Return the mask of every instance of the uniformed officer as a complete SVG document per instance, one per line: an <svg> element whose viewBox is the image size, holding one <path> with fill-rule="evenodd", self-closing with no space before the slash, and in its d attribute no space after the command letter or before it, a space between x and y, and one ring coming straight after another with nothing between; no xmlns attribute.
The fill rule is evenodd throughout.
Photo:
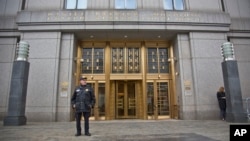
<svg viewBox="0 0 250 141"><path fill-rule="evenodd" d="M80 86L77 86L72 96L71 101L72 106L75 111L76 124L77 134L76 132L75 136L80 136L81 134L81 118L83 115L84 119L84 123L85 135L87 136L91 136L91 134L89 132L89 120L91 109L92 108L94 107L95 101L95 96L92 88L86 83L87 79L87 77L83 76L80 79Z"/></svg>

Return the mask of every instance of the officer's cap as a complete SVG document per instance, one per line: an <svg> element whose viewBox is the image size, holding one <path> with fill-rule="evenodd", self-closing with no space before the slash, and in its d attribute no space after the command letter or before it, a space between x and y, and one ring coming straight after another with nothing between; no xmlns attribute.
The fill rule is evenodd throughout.
<svg viewBox="0 0 250 141"><path fill-rule="evenodd" d="M80 80L87 80L87 77L86 76L82 76L81 75Z"/></svg>

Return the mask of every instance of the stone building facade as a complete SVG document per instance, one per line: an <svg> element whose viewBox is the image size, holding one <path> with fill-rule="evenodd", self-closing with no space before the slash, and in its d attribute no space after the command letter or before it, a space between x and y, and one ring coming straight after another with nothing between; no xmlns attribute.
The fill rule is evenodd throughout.
<svg viewBox="0 0 250 141"><path fill-rule="evenodd" d="M18 42L22 40L27 41L30 45L30 52L29 57L30 67L26 105L26 114L28 121L73 121L73 111L70 105L70 98L75 87L79 82L79 77L83 75L88 77L88 83L94 88L97 102L92 113L92 120L135 119L153 120L158 119L175 119L194 120L219 119L219 112L216 94L219 87L223 85L221 46L225 42L229 41L234 44L235 54L238 64L242 94L243 98L250 97L249 77L250 63L250 0L244 0L107 0L0 0L0 120L7 114L12 67L15 56L15 50Z"/></svg>

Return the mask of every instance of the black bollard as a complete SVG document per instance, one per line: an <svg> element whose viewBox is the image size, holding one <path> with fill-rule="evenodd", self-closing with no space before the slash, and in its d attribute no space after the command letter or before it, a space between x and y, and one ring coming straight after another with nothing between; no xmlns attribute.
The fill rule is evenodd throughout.
<svg viewBox="0 0 250 141"><path fill-rule="evenodd" d="M12 74L10 91L8 109L8 116L4 118L4 126L9 126L13 125L14 126L21 125L25 125L26 123L25 111L26 101L27 86L28 82L29 66L29 62L25 61L14 61L13 65L13 69Z"/></svg>
<svg viewBox="0 0 250 141"><path fill-rule="evenodd" d="M10 89L9 100L8 107L8 111L7 115L4 119L4 126L10 126L25 125L27 120L25 116L26 99L27 91L28 79L29 71L29 67L30 65L28 61L27 63L29 52L29 46L28 42L24 41L20 41L20 42L17 47L17 55L16 59L13 63L12 74Z"/></svg>
<svg viewBox="0 0 250 141"><path fill-rule="evenodd" d="M227 109L226 110L226 121L231 122L238 122L240 123L247 122L247 118L243 109L243 103L242 99L241 88L240 83L238 70L237 61L233 60L229 60L229 61L222 62L223 77L224 81L226 96Z"/></svg>
<svg viewBox="0 0 250 141"><path fill-rule="evenodd" d="M241 123L247 122L247 118L245 113L243 109L243 105L242 98L240 82L239 77L237 62L235 59L234 52L233 44L229 42L225 42L221 47L222 51L222 57L224 58L222 64L223 77L224 81L226 96L226 102L227 106L226 113L226 121L230 122Z"/></svg>

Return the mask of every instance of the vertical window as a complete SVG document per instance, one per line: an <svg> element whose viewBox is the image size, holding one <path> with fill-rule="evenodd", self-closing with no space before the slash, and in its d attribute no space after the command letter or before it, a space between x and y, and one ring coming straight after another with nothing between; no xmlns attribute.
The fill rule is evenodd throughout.
<svg viewBox="0 0 250 141"><path fill-rule="evenodd" d="M25 10L25 8L26 0L22 0L21 10Z"/></svg>
<svg viewBox="0 0 250 141"><path fill-rule="evenodd" d="M169 72L168 69L168 52L167 51L169 50L165 49L159 49L159 72L162 73L168 73Z"/></svg>
<svg viewBox="0 0 250 141"><path fill-rule="evenodd" d="M83 49L82 58L82 73L91 73L92 71L92 49L90 48L85 48Z"/></svg>
<svg viewBox="0 0 250 141"><path fill-rule="evenodd" d="M173 10L173 0L164 0L164 9L169 10Z"/></svg>
<svg viewBox="0 0 250 141"><path fill-rule="evenodd" d="M137 0L115 0L115 9L136 9L137 6L136 1Z"/></svg>
<svg viewBox="0 0 250 141"><path fill-rule="evenodd" d="M66 0L65 8L68 9L86 9L87 7L87 0Z"/></svg>
<svg viewBox="0 0 250 141"><path fill-rule="evenodd" d="M148 115L150 116L154 115L154 110L155 108L154 104L155 106L154 101L154 86L152 82L148 82L147 85L147 103Z"/></svg>
<svg viewBox="0 0 250 141"><path fill-rule="evenodd" d="M158 73L158 69L156 68L158 68L157 49L155 48L149 48L148 51L148 72L151 73Z"/></svg>
<svg viewBox="0 0 250 141"><path fill-rule="evenodd" d="M140 66L139 68L140 65L139 48L128 48L128 52L127 54L128 58L127 56L128 62L128 73L139 73L140 69L139 70Z"/></svg>
<svg viewBox="0 0 250 141"><path fill-rule="evenodd" d="M164 2L163 6L164 4L164 9L167 10L184 10L184 4L183 0L165 0L162 2Z"/></svg>
<svg viewBox="0 0 250 141"><path fill-rule="evenodd" d="M124 73L124 69L125 65L124 60L124 49L122 48L113 48L112 51L112 73Z"/></svg>
<svg viewBox="0 0 250 141"><path fill-rule="evenodd" d="M95 83L88 83L88 84L93 90L94 92L95 88ZM90 117L94 117L94 115L95 117L94 112L90 112Z"/></svg>
<svg viewBox="0 0 250 141"><path fill-rule="evenodd" d="M140 73L140 49L138 48L134 48L130 47L128 48L112 48L112 73Z"/></svg>
<svg viewBox="0 0 250 141"><path fill-rule="evenodd" d="M147 53L148 61L148 73L169 73L168 55L168 49L164 48L148 48L148 55Z"/></svg>
<svg viewBox="0 0 250 141"><path fill-rule="evenodd" d="M104 73L104 49L100 48L86 48L82 49L82 61L81 59L82 65L82 73L88 73L90 74L95 73L99 74L100 73Z"/></svg>
<svg viewBox="0 0 250 141"><path fill-rule="evenodd" d="M225 7L224 0L221 0L222 10L224 13L225 11Z"/></svg>
<svg viewBox="0 0 250 141"><path fill-rule="evenodd" d="M104 66L103 68L104 64L104 56L103 56L104 54L103 49L94 49L94 54L93 59L94 57L93 66L93 73L103 73L104 71Z"/></svg>
<svg viewBox="0 0 250 141"><path fill-rule="evenodd" d="M98 92L98 104L99 112L99 116L105 116L105 83L99 83Z"/></svg>

